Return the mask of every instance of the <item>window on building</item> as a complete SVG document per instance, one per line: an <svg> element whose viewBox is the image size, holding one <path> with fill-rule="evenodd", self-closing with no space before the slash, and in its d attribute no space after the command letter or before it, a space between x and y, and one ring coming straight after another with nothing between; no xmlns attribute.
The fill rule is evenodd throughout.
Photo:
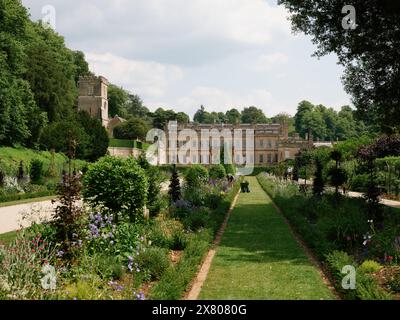
<svg viewBox="0 0 400 320"><path fill-rule="evenodd" d="M264 146L264 140L260 140L259 143L261 148L262 147Z"/></svg>
<svg viewBox="0 0 400 320"><path fill-rule="evenodd" d="M272 143L270 139L268 142L268 147L271 148L272 148Z"/></svg>
<svg viewBox="0 0 400 320"><path fill-rule="evenodd" d="M194 155L192 157L192 163L195 164L197 163L197 157L198 156Z"/></svg>
<svg viewBox="0 0 400 320"><path fill-rule="evenodd" d="M289 159L290 157L290 152L289 151L285 151L285 159Z"/></svg>
<svg viewBox="0 0 400 320"><path fill-rule="evenodd" d="M277 158L279 158L277 152L275 155L275 163L278 163L279 159Z"/></svg>
<svg viewBox="0 0 400 320"><path fill-rule="evenodd" d="M272 163L272 155L270 154L268 154L268 163Z"/></svg>
<svg viewBox="0 0 400 320"><path fill-rule="evenodd" d="M264 156L265 155L261 154L259 156L259 162L262 163L264 162Z"/></svg>
<svg viewBox="0 0 400 320"><path fill-rule="evenodd" d="M88 86L88 96L92 96L94 94L94 90L93 86Z"/></svg>

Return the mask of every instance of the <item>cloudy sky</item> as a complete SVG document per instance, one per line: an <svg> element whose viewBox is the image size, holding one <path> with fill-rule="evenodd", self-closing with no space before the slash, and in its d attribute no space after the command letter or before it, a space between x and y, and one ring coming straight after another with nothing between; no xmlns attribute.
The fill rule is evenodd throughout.
<svg viewBox="0 0 400 320"><path fill-rule="evenodd" d="M340 79L342 68L336 64L337 58L332 55L319 60L311 56L315 48L308 37L292 34L285 9L276 5L276 0L81 0L23 0L24 5L29 8L34 21L44 16L42 9L47 5L53 5L56 13L56 29L64 38L71 49L84 51L92 71L107 78L113 83L139 95L150 109L161 107L184 111L192 116L202 103L210 111L225 111L232 107L241 108L252 105L262 108L269 117L281 112L295 113L298 102L305 99L337 109L351 101L344 91Z"/></svg>

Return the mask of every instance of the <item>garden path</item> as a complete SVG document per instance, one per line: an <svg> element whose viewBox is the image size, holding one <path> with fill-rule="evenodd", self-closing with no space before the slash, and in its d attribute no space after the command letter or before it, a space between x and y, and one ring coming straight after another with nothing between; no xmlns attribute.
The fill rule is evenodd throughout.
<svg viewBox="0 0 400 320"><path fill-rule="evenodd" d="M199 299L225 299L229 300L244 299L317 299L335 299L335 295L328 286L317 267L311 262L303 247L296 239L282 215L275 208L271 200L262 189L255 177L248 177L251 193L240 194L237 204L234 209L212 263L207 277L200 293Z"/></svg>
<svg viewBox="0 0 400 320"><path fill-rule="evenodd" d="M54 212L54 206L50 200L40 202L23 204L4 207L0 207L0 234L9 232L14 231L21 228L21 226L26 227L30 226L34 222L47 221L51 217ZM27 219L23 219L26 215Z"/></svg>

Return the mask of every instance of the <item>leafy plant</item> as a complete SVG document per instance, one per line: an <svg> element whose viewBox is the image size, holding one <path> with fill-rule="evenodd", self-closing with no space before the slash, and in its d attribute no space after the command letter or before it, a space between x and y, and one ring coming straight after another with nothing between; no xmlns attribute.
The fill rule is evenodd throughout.
<svg viewBox="0 0 400 320"><path fill-rule="evenodd" d="M140 268L149 274L152 280L159 280L166 269L167 270L170 266L170 261L169 257L168 250L162 248L156 247L149 247L141 252L138 259Z"/></svg>
<svg viewBox="0 0 400 320"><path fill-rule="evenodd" d="M142 216L144 206L147 204L148 194L148 179L145 172L138 164L135 160L131 158L126 160L120 158L107 156L101 159L97 162L89 166L88 170L84 177L83 182L84 186L83 191L83 196L88 203L94 206L99 206L107 210L113 214L116 223L120 218L125 221L128 220L133 222Z"/></svg>
<svg viewBox="0 0 400 320"><path fill-rule="evenodd" d="M227 176L225 167L221 164L217 165L212 165L209 169L209 177L213 179L223 179Z"/></svg>
<svg viewBox="0 0 400 320"><path fill-rule="evenodd" d="M379 263L373 260L367 260L363 262L358 269L360 271L366 273L374 273L379 271L382 267Z"/></svg>

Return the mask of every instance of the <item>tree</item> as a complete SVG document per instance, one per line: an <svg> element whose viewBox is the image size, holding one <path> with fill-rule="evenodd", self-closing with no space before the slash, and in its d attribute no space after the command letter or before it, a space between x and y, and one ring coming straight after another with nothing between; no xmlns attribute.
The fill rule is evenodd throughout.
<svg viewBox="0 0 400 320"><path fill-rule="evenodd" d="M340 168L340 163L343 157L343 156L340 151L334 149L331 153L331 159L335 161L335 167L333 167L329 170L328 174L332 185L335 186L335 190L336 196L339 196L339 187L346 183L348 176L346 170Z"/></svg>
<svg viewBox="0 0 400 320"><path fill-rule="evenodd" d="M253 124L266 124L271 122L265 115L263 111L253 106L246 108L242 111L241 116L241 121L242 123Z"/></svg>
<svg viewBox="0 0 400 320"><path fill-rule="evenodd" d="M88 62L86 61L84 53L81 51L74 51L72 52L74 61L75 69L75 84L78 85L80 75L81 76L85 76L92 75L91 71L90 73Z"/></svg>
<svg viewBox="0 0 400 320"><path fill-rule="evenodd" d="M169 193L172 204L173 203L181 199L181 190L179 177L178 172L176 168L176 166L174 163L170 182L169 189Z"/></svg>
<svg viewBox="0 0 400 320"><path fill-rule="evenodd" d="M209 168L209 174L210 178L215 179L222 179L226 178L227 173L226 172L224 165L220 164L216 165L214 165Z"/></svg>
<svg viewBox="0 0 400 320"><path fill-rule="evenodd" d="M40 145L42 149L50 150L54 150L57 152L62 152L66 154L70 151L68 143L69 139L75 141L76 145L76 157L79 158L84 159L85 155L85 150L89 142L89 137L84 130L76 120L76 119L72 117L63 121L53 122L44 129L40 139Z"/></svg>
<svg viewBox="0 0 400 320"><path fill-rule="evenodd" d="M315 164L316 168L315 175L313 183L313 192L314 196L320 197L322 194L324 190L325 185L324 187L323 170L323 165L321 159L317 158L316 160L315 158Z"/></svg>
<svg viewBox="0 0 400 320"><path fill-rule="evenodd" d="M240 123L241 121L241 114L237 109L233 108L233 109L227 111L226 114L225 113L227 123L230 124L235 125Z"/></svg>
<svg viewBox="0 0 400 320"><path fill-rule="evenodd" d="M128 93L128 100L126 106L127 117L133 116L138 118L142 118L144 120L148 122L150 122L151 118L149 109L143 105L143 102L139 96L135 94Z"/></svg>
<svg viewBox="0 0 400 320"><path fill-rule="evenodd" d="M27 56L29 56L29 65L24 74L24 79L28 81L31 89L34 94L35 103L46 113L50 122L67 118L72 114L77 94L76 83L75 85L76 68L74 58L74 54L65 46L64 39L58 35L50 28L45 28L39 23L32 23L31 28L31 38L26 49Z"/></svg>
<svg viewBox="0 0 400 320"><path fill-rule="evenodd" d="M136 140L136 139L144 141L149 130L149 127L147 123L143 120L139 118L133 117L127 121L121 124L114 128L114 137L118 139Z"/></svg>
<svg viewBox="0 0 400 320"><path fill-rule="evenodd" d="M188 124L190 122L190 118L186 113L182 112L178 112L176 115L176 121L180 124Z"/></svg>
<svg viewBox="0 0 400 320"><path fill-rule="evenodd" d="M345 30L341 22L346 18L342 11L345 4L342 0L329 0L325 1L313 0L302 1L294 0L279 0L278 3L284 5L290 12L294 31L299 31L311 36L314 43L318 46L315 55L319 57L331 53L336 53L340 62L345 68L343 79L346 91L352 95L358 114L367 124L371 124L376 120L384 130L391 130L395 127L399 128L400 124L400 53L398 49L400 45L400 12L398 3L390 0L355 0L350 3L356 10L356 29Z"/></svg>
<svg viewBox="0 0 400 320"><path fill-rule="evenodd" d="M122 117L126 117L127 115L127 111L126 106L128 102L128 94L124 89L111 84L108 88L109 112L109 116L112 118L117 115Z"/></svg>
<svg viewBox="0 0 400 320"><path fill-rule="evenodd" d="M205 123L206 113L205 108L202 104L200 108L195 114L194 117L194 122L201 123L199 124Z"/></svg>
<svg viewBox="0 0 400 320"><path fill-rule="evenodd" d="M99 120L91 117L88 113L84 111L80 111L77 115L77 122L81 127L84 131L87 137L85 142L87 142L82 149L83 152L79 152L78 155L80 158L88 160L92 162L97 160L102 157L105 156L108 150L109 142L109 136L107 131Z"/></svg>

